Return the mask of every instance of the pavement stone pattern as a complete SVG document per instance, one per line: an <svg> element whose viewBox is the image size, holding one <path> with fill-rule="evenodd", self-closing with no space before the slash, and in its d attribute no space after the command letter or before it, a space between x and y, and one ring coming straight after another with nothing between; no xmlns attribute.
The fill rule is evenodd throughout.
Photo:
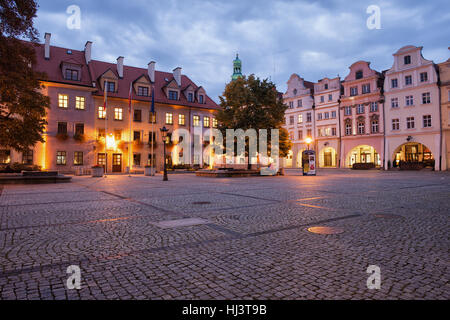
<svg viewBox="0 0 450 320"><path fill-rule="evenodd" d="M169 182L163 182L161 177L111 175L106 178L74 177L71 184L0 186L0 300L25 299L166 299L276 299L449 299L449 256L450 172L388 172L376 171L323 170L315 177L303 177L298 170L288 170L285 177L218 178L197 177L193 174L169 175ZM81 268L81 290L68 290L65 284L69 276L66 271L71 264ZM367 289L367 269L370 264L381 267L381 289ZM308 228L317 226L338 227L345 231L340 234L325 235L308 232ZM205 223L166 228L167 220L196 219Z"/></svg>

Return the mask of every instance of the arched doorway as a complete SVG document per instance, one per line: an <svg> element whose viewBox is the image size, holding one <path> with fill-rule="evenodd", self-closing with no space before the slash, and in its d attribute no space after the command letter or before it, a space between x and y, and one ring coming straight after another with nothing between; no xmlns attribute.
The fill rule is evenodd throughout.
<svg viewBox="0 0 450 320"><path fill-rule="evenodd" d="M292 168L293 164L293 153L291 149L288 154L286 158L285 159L285 167L288 168Z"/></svg>
<svg viewBox="0 0 450 320"><path fill-rule="evenodd" d="M361 145L352 149L348 154L346 160L347 167L352 167L356 163L374 163L376 167L381 167L381 158L378 152L372 146L366 145Z"/></svg>
<svg viewBox="0 0 450 320"><path fill-rule="evenodd" d="M434 167L435 163L433 155L430 149L424 145L420 143L416 142L409 142L399 146L394 152L393 157L393 166L395 167L399 166L400 162L416 163L420 163L427 167Z"/></svg>
<svg viewBox="0 0 450 320"><path fill-rule="evenodd" d="M300 149L302 150L298 151L296 161L296 167L298 168L302 168L302 157L303 151L306 149Z"/></svg>
<svg viewBox="0 0 450 320"><path fill-rule="evenodd" d="M328 168L335 167L337 166L336 162L337 158L337 154L336 150L332 147L324 147L326 148L322 148L319 154L319 167Z"/></svg>

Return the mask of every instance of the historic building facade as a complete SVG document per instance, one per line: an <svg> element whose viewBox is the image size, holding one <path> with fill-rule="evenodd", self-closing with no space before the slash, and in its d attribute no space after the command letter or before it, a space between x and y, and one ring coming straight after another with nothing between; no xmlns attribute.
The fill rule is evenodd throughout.
<svg viewBox="0 0 450 320"><path fill-rule="evenodd" d="M293 143L292 150L286 159L284 159L284 167L291 167L300 168L302 165L301 160L303 151L310 147L312 150L314 147L313 143L309 146L306 143L306 138L310 138L314 141L316 134L315 135L314 102L314 85L312 82L306 81L297 74L292 74L287 83L287 90L283 96L283 102L289 106L285 114L286 121L284 126L289 132L290 139Z"/></svg>
<svg viewBox="0 0 450 320"><path fill-rule="evenodd" d="M386 123L385 168L392 166L396 167L400 161L415 162L420 162L439 170L440 166L441 145L440 124L440 111L438 77L434 63L422 57L422 47L406 46L393 53L394 59L393 66L385 72L384 90L385 100Z"/></svg>
<svg viewBox="0 0 450 320"><path fill-rule="evenodd" d="M333 78L335 79L324 78L314 85L315 116L316 138L315 145L318 152L318 167L338 168L340 165L340 160L338 155L340 154L340 139L339 102L341 94L341 82L339 77Z"/></svg>
<svg viewBox="0 0 450 320"><path fill-rule="evenodd" d="M442 156L441 169L444 170L450 170L450 57L448 60L438 65L439 70L440 84L441 123L442 128L441 145L441 152ZM450 46L448 49L450 50Z"/></svg>
<svg viewBox="0 0 450 320"><path fill-rule="evenodd" d="M374 163L376 167L381 167L384 159L384 137L383 104L384 102L382 94L383 78L382 74L370 68L370 63L365 61L358 61L351 65L349 74L342 83L343 87L343 94L341 98L340 108L341 130L342 135L341 140L341 167L350 168L356 163Z"/></svg>
<svg viewBox="0 0 450 320"><path fill-rule="evenodd" d="M186 150L179 149L176 142L170 139L173 130L180 128L185 129L190 138L203 148L203 133L209 128L218 126L214 114L218 106L206 93L203 87L198 86L177 68L172 73L155 71L155 62L149 63L147 68L140 68L125 66L123 57L119 57L116 64L93 60L91 56L92 42L87 42L83 51L61 48L49 45L51 36L48 32L45 36L45 44L36 45L36 54L37 62L33 69L47 73L47 78L41 82L45 85L44 93L50 97L51 103L46 119L48 123L44 137L46 143L39 143L31 150L23 154L4 149L0 151L0 161L4 164L18 162L38 165L45 169L63 172L87 173L94 164L106 167L108 172L143 171L144 166L153 163L159 171L163 166L163 143L160 130L164 125L168 130L167 153L166 163L171 164L180 164L180 158ZM191 162L200 166L209 165L212 160L200 153L194 154L192 142ZM150 112L152 97L154 91L155 117ZM104 107L105 89L107 98L106 111ZM131 108L129 108L130 86L131 88Z"/></svg>

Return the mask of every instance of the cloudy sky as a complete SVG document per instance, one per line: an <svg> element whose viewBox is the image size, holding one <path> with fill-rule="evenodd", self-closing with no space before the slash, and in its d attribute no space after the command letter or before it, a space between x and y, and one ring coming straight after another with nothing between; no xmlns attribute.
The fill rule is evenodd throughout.
<svg viewBox="0 0 450 320"><path fill-rule="evenodd" d="M126 65L145 67L152 60L157 61L157 70L170 72L178 65L196 84L204 86L211 98L217 101L232 73L232 62L237 51L243 62L243 74L253 73L262 78L269 78L276 83L279 91L286 91L286 82L292 73L296 73L307 80L316 81L324 77L347 76L349 65L358 60L369 60L373 68L379 71L392 67L392 54L402 46L411 44L424 47L423 56L437 63L449 59L450 33L450 11L447 0L420 1L414 0L395 1L329 0L317 1L289 0L279 1L257 0L162 0L154 1L142 0L110 1L74 0L37 0L40 6L35 23L43 39L44 32L52 32L52 45L82 50L87 39L93 41L93 59L115 62L118 56L124 56ZM371 4L380 7L381 29L369 29L366 22L370 15L366 11ZM67 28L68 7L72 5L79 6L81 13L80 29Z"/></svg>

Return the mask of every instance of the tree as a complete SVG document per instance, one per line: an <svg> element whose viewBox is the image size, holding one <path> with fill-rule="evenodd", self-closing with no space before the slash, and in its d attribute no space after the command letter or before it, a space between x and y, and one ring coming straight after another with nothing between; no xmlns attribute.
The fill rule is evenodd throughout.
<svg viewBox="0 0 450 320"><path fill-rule="evenodd" d="M226 138L225 129L243 129L241 130L255 129L258 133L260 129L267 129L268 133L268 151L270 151L271 141L270 129L280 129L284 122L284 114L287 107L282 101L278 95L275 84L271 82L267 79L261 80L253 75L247 77L243 77L229 83L225 88L223 95L219 97L221 109L217 112L217 119L219 123L219 128ZM284 136L288 132L280 131L280 156L289 151L291 147L290 141ZM251 168L250 158L255 155L249 154L248 141L246 139L246 155L248 158L248 168Z"/></svg>
<svg viewBox="0 0 450 320"><path fill-rule="evenodd" d="M45 74L35 72L32 67L36 63L35 46L37 42L38 32L33 26L33 20L36 16L37 6L35 0L0 0L0 58L0 105L0 143L2 147L12 148L18 151L24 151L38 142L43 142L42 135L47 124L45 120L46 110L50 104L49 98L40 92L44 88L40 83L39 79L45 79ZM23 42L24 37L32 42Z"/></svg>

